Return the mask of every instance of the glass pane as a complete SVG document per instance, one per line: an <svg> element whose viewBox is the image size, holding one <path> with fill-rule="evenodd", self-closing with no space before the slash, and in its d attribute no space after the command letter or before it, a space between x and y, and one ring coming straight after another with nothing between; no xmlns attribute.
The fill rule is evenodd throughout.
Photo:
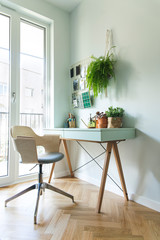
<svg viewBox="0 0 160 240"><path fill-rule="evenodd" d="M9 49L9 17L5 16L1 14L0 15L0 28L1 32L0 37L0 47L2 48L10 50Z"/></svg>
<svg viewBox="0 0 160 240"><path fill-rule="evenodd" d="M21 22L21 53L22 53L33 56L43 59L44 57L44 28L35 25L31 25L30 23L25 22Z"/></svg>
<svg viewBox="0 0 160 240"><path fill-rule="evenodd" d="M21 21L20 28L20 88L20 124L23 125L30 126L35 131L39 134L43 127L44 98L43 93L44 95L44 45L45 29L36 25L23 21ZM33 167L31 164L20 164L19 171L19 175L23 175L33 173L38 169L34 168L32 171L28 171Z"/></svg>
<svg viewBox="0 0 160 240"><path fill-rule="evenodd" d="M8 133L8 128L9 108L8 104L9 90L9 57L10 53L9 44L10 21L9 17L0 14L0 66L0 176L6 176L8 173L8 140L9 142Z"/></svg>

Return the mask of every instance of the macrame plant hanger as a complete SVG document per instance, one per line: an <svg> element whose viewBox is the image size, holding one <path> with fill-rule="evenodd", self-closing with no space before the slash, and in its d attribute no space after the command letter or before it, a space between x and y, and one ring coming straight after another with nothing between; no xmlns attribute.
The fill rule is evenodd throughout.
<svg viewBox="0 0 160 240"><path fill-rule="evenodd" d="M105 52L105 56L106 58L107 54L109 50L111 54L113 52L112 43L112 30L108 29L107 28L106 35L106 39ZM107 87L104 92L105 92L105 96L106 98L108 94L107 93Z"/></svg>
<svg viewBox="0 0 160 240"><path fill-rule="evenodd" d="M112 30L107 29L106 34L106 40L105 53L105 57L107 54L109 50L111 54L112 48Z"/></svg>

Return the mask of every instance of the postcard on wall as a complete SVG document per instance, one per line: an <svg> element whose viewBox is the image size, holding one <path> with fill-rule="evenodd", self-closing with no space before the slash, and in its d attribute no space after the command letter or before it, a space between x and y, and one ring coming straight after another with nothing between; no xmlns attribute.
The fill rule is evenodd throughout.
<svg viewBox="0 0 160 240"><path fill-rule="evenodd" d="M74 68L71 68L70 71L70 76L71 78L74 77Z"/></svg>
<svg viewBox="0 0 160 240"><path fill-rule="evenodd" d="M80 75L80 71L81 67L82 66L78 65L76 67L76 76Z"/></svg>
<svg viewBox="0 0 160 240"><path fill-rule="evenodd" d="M81 65L81 77L84 78L86 77L87 70L87 66L83 65L82 67Z"/></svg>
<svg viewBox="0 0 160 240"><path fill-rule="evenodd" d="M84 90L85 88L85 80L86 79L82 78L80 80L80 90Z"/></svg>
<svg viewBox="0 0 160 240"><path fill-rule="evenodd" d="M76 80L73 80L73 91L75 91L79 90L79 83L78 79L74 79Z"/></svg>
<svg viewBox="0 0 160 240"><path fill-rule="evenodd" d="M82 95L83 94L79 94L77 97L78 103L78 107L80 108L84 108L83 104Z"/></svg>
<svg viewBox="0 0 160 240"><path fill-rule="evenodd" d="M73 92L72 97L72 103L74 108L78 108L78 99L77 94L74 94Z"/></svg>

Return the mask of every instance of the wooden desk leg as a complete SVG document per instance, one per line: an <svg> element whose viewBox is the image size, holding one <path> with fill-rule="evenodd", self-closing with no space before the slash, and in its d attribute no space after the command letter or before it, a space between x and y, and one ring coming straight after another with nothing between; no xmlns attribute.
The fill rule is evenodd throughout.
<svg viewBox="0 0 160 240"><path fill-rule="evenodd" d="M102 175L100 188L99 193L97 205L96 210L97 213L100 213L102 203L104 191L106 181L108 169L110 160L111 153L112 147L112 142L108 142L107 145L106 158L105 156L103 171Z"/></svg>
<svg viewBox="0 0 160 240"><path fill-rule="evenodd" d="M115 158L118 171L121 183L121 184L123 191L124 196L127 201L128 201L128 196L126 187L123 173L121 162L118 149L116 141L115 143L114 141L112 145Z"/></svg>
<svg viewBox="0 0 160 240"><path fill-rule="evenodd" d="M68 165L70 172L70 173L73 178L74 175L72 171L72 168L69 155L67 145L66 140L62 139L63 144L64 146L65 154L67 159Z"/></svg>
<svg viewBox="0 0 160 240"><path fill-rule="evenodd" d="M48 183L50 183L52 178L53 172L54 171L55 163L53 163L52 166L49 178Z"/></svg>

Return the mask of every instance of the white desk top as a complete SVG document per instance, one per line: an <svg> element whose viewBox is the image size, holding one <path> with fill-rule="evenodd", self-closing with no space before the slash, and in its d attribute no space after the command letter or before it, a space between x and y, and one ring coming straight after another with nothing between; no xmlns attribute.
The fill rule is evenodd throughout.
<svg viewBox="0 0 160 240"><path fill-rule="evenodd" d="M85 128L56 128L52 129L44 129L45 134L57 134L61 135L61 138L64 138L70 140L77 140L88 141L103 142L121 140L130 139L135 138L135 128L95 128L91 129Z"/></svg>

